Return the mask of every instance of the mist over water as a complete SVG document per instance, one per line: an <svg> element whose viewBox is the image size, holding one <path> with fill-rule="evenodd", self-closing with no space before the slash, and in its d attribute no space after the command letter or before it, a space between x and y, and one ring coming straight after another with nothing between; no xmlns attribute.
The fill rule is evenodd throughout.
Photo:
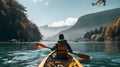
<svg viewBox="0 0 120 67"><path fill-rule="evenodd" d="M49 54L51 52L50 49L44 48L46 49L36 49L34 45L36 43L32 42L30 43L0 43L0 67L37 67L37 65L41 62L43 58ZM119 67L120 65L120 43L118 42L69 42L69 44L70 44L72 48L75 53L80 53L85 54L91 56L92 59L91 59L90 63L83 63L83 66L86 67ZM40 42L42 43L46 45L46 46L53 47L55 43L56 42ZM79 57L75 56L77 59L81 59Z"/></svg>

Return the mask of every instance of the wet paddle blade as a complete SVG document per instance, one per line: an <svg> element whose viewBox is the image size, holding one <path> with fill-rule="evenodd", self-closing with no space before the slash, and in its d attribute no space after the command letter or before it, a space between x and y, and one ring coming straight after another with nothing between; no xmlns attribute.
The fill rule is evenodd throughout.
<svg viewBox="0 0 120 67"><path fill-rule="evenodd" d="M78 56L82 59L85 60L90 60L90 56L83 54L75 54Z"/></svg>
<svg viewBox="0 0 120 67"><path fill-rule="evenodd" d="M41 48L39 49L46 48L48 47L40 43L37 43L35 44L36 48Z"/></svg>

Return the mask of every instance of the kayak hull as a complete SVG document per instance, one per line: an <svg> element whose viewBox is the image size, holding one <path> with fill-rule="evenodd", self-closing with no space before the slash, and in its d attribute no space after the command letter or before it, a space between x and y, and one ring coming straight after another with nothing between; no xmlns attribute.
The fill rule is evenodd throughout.
<svg viewBox="0 0 120 67"><path fill-rule="evenodd" d="M75 58L71 55L72 54L68 52L67 54L68 54L69 59L67 60L53 59L53 57L52 57L55 53L55 51L52 51L48 56L44 58L42 62L37 66L40 67L83 67L81 63Z"/></svg>

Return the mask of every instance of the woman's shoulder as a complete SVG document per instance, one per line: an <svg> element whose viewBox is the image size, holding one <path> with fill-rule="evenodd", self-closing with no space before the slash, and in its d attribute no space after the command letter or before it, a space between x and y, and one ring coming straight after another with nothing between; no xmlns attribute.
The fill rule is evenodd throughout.
<svg viewBox="0 0 120 67"><path fill-rule="evenodd" d="M67 40L65 40L61 39L63 40L58 40L58 43L67 43Z"/></svg>

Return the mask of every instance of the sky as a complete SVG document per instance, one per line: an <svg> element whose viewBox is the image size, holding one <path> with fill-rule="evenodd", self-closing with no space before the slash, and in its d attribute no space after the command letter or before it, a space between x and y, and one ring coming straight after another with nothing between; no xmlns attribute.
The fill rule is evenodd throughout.
<svg viewBox="0 0 120 67"><path fill-rule="evenodd" d="M92 6L91 3L93 3L97 1L98 0L16 0L25 7L26 7L28 19L30 20L38 26L41 26L46 25L54 27L63 26L70 26L75 24L79 17L83 16L87 14L94 13L102 11L116 8L120 8L120 0L107 0L107 2L106 6L102 6L102 4L99 8L99 6Z"/></svg>

